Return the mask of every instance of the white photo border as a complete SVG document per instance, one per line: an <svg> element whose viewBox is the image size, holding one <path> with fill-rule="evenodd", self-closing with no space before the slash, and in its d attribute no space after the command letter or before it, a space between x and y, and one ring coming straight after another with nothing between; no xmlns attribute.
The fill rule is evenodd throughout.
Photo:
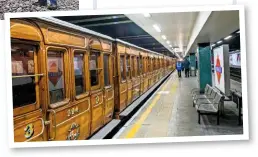
<svg viewBox="0 0 258 157"><path fill-rule="evenodd" d="M12 13L5 13L5 47L6 73L5 73L7 89L6 87L7 98L7 102L3 105L7 105L8 121L8 132L9 148L42 147L67 146L95 145L106 145L129 144L161 143L176 142L188 142L211 141L218 141L241 140L249 140L249 132L248 109L247 80L246 53L246 46L245 15L244 6L240 5L225 5L221 6L218 5L214 6L205 6L183 7L173 7L151 8L108 9L96 10L65 11L45 12L34 12ZM12 85L11 62L11 56L9 52L11 52L10 23L11 18L41 17L64 16L94 15L115 14L124 14L151 13L186 12L213 11L229 11L232 10L239 10L239 19L241 47L241 64L242 82L243 108L243 135L225 135L203 136L195 136L173 137L145 138L123 139L88 140L68 141L54 141L32 142L14 142L14 131L13 118Z"/></svg>

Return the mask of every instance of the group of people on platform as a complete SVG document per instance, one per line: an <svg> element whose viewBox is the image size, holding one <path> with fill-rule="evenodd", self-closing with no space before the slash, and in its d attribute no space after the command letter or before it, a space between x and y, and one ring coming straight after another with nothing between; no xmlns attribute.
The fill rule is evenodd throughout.
<svg viewBox="0 0 258 157"><path fill-rule="evenodd" d="M190 63L188 59L186 58L183 60L178 60L176 64L176 68L178 73L178 77L181 77L181 71L185 71L185 77L189 77L190 69Z"/></svg>
<svg viewBox="0 0 258 157"><path fill-rule="evenodd" d="M49 10L56 10L57 8L57 0L38 0L38 2L36 2L36 5L45 6L47 6Z"/></svg>

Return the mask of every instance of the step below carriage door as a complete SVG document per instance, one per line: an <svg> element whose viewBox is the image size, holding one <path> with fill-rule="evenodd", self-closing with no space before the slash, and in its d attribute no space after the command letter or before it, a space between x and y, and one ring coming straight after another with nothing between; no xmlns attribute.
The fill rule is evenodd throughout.
<svg viewBox="0 0 258 157"><path fill-rule="evenodd" d="M114 78L113 74L114 64L114 60L115 58L110 54L112 53L104 53L103 57L104 65L104 101L104 122L105 124L112 120L114 112Z"/></svg>

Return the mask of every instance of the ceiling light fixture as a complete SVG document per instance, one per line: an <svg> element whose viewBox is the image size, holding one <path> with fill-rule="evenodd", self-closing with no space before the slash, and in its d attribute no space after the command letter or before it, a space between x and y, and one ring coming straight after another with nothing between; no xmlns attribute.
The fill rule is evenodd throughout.
<svg viewBox="0 0 258 157"><path fill-rule="evenodd" d="M170 44L170 41L167 41L167 44Z"/></svg>
<svg viewBox="0 0 258 157"><path fill-rule="evenodd" d="M152 16L148 13L144 13L144 15L143 13L144 17L148 17Z"/></svg>
<svg viewBox="0 0 258 157"><path fill-rule="evenodd" d="M223 39L227 40L231 38L233 36L230 35L226 37Z"/></svg>
<svg viewBox="0 0 258 157"><path fill-rule="evenodd" d="M157 32L161 32L161 31L160 27L156 24L153 25L153 26Z"/></svg>
<svg viewBox="0 0 258 157"><path fill-rule="evenodd" d="M166 40L166 36L164 35L162 35L162 37L165 41Z"/></svg>
<svg viewBox="0 0 258 157"><path fill-rule="evenodd" d="M169 47L172 47L172 45L169 45Z"/></svg>
<svg viewBox="0 0 258 157"><path fill-rule="evenodd" d="M221 40L217 42L218 44L223 42Z"/></svg>
<svg viewBox="0 0 258 157"><path fill-rule="evenodd" d="M212 44L211 46L213 47L217 44Z"/></svg>

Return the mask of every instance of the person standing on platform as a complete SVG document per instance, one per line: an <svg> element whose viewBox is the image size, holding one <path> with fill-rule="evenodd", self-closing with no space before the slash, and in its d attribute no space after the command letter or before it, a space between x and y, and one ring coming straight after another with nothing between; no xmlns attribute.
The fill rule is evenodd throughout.
<svg viewBox="0 0 258 157"><path fill-rule="evenodd" d="M178 73L178 77L181 77L182 65L181 61L177 61L176 66L177 71Z"/></svg>
<svg viewBox="0 0 258 157"><path fill-rule="evenodd" d="M186 57L184 63L185 73L185 77L189 77L189 75L190 69L189 69L190 67L190 63Z"/></svg>

